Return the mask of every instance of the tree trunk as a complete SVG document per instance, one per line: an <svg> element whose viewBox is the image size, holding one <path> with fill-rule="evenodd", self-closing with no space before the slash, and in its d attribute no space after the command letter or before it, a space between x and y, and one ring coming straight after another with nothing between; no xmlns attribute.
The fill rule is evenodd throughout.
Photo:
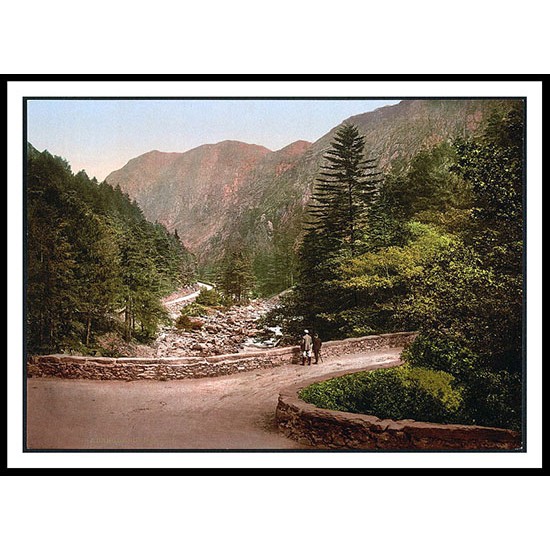
<svg viewBox="0 0 550 550"><path fill-rule="evenodd" d="M125 309L125 330L124 337L126 341L129 341L130 337L130 331L131 327L130 323L131 313L131 298L127 297Z"/></svg>
<svg viewBox="0 0 550 550"><path fill-rule="evenodd" d="M89 314L87 320L86 335L85 344L86 342L86 347L89 347L90 336L91 332L91 314Z"/></svg>

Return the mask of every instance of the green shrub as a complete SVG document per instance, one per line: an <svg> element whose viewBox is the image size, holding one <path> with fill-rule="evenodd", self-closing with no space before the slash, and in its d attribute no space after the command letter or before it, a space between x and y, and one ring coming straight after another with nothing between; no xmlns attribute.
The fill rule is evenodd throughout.
<svg viewBox="0 0 550 550"><path fill-rule="evenodd" d="M204 306L216 307L222 305L223 299L221 295L217 290L213 289L206 289L202 288L199 295L196 299L195 303L200 304Z"/></svg>
<svg viewBox="0 0 550 550"><path fill-rule="evenodd" d="M181 309L180 314L193 317L200 316L204 316L208 314L208 308L203 305L196 302L192 302Z"/></svg>
<svg viewBox="0 0 550 550"><path fill-rule="evenodd" d="M447 336L432 334L422 334L404 351L404 359L413 367L444 371L454 376L454 386L462 388L462 406L457 418L460 423L473 424L517 430L521 430L522 400L522 381L520 372L509 372L509 367L504 358L501 364L476 354L463 344Z"/></svg>
<svg viewBox="0 0 550 550"><path fill-rule="evenodd" d="M410 366L447 372L461 379L465 377L467 373L472 371L478 367L479 359L471 350L448 337L424 334L420 334L405 351L403 357Z"/></svg>
<svg viewBox="0 0 550 550"><path fill-rule="evenodd" d="M464 404L462 413L462 417L465 423L473 423L480 425L511 429L521 431L522 399L522 382L520 373L510 373L504 370L494 372L488 369L478 369L471 373L463 387Z"/></svg>
<svg viewBox="0 0 550 550"><path fill-rule="evenodd" d="M462 403L461 390L452 386L453 376L448 373L407 366L352 374L311 385L300 392L300 397L306 401L322 408L372 415L380 418L403 419L442 423L455 422Z"/></svg>

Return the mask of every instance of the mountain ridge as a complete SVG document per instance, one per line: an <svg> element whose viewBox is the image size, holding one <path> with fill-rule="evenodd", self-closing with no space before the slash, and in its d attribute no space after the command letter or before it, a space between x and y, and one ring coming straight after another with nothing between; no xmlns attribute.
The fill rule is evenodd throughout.
<svg viewBox="0 0 550 550"><path fill-rule="evenodd" d="M313 143L298 140L274 152L265 147L232 140L199 146L183 153L160 153L149 158L146 154L107 176L107 183L118 185L139 203L148 219L163 223L171 230L177 229L186 247L192 250L202 263L215 263L226 248L241 243L250 247L253 255L260 263L272 261L276 248L281 246L280 255L292 254L301 235L302 224L324 153L329 147L339 124ZM349 117L341 123L354 123L365 138L365 154L377 158L382 172L405 164L419 151L446 140L473 135L479 130L490 112L499 105L500 100L486 99L406 99L399 103Z"/></svg>
<svg viewBox="0 0 550 550"><path fill-rule="evenodd" d="M266 147L233 140L225 140L215 144L205 144L181 153L165 153L153 150L131 160L122 168L109 174L105 181L114 186L120 185L121 189L139 203L148 219L162 222L171 230L177 229L184 243L199 254L205 240L210 238L223 226L225 211L229 208L234 211L258 178L258 172L267 173L274 177L288 170L310 145L308 141L298 140L274 152Z"/></svg>

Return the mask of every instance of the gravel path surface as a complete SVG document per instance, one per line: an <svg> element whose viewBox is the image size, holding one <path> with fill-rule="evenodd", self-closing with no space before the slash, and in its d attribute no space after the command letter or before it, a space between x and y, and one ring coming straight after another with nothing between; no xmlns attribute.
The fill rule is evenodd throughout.
<svg viewBox="0 0 550 550"><path fill-rule="evenodd" d="M29 449L257 449L311 449L285 437L278 432L275 422L275 410L280 389L303 379L314 378L322 374L352 369L376 368L399 358L400 349L385 349L327 360L323 363L307 367L291 364L279 367L214 378L193 379L163 382L146 380L129 382L33 378L27 380L27 445Z"/></svg>
<svg viewBox="0 0 550 550"><path fill-rule="evenodd" d="M178 296L174 298L169 297L163 301L163 305L168 308L173 318L177 318L178 314L178 309L187 303L194 301L200 294L202 289L208 290L212 290L214 286L199 282L196 284L198 288L197 290L190 292L184 291L183 295ZM170 306L173 306L177 304L180 307L173 311L170 310Z"/></svg>

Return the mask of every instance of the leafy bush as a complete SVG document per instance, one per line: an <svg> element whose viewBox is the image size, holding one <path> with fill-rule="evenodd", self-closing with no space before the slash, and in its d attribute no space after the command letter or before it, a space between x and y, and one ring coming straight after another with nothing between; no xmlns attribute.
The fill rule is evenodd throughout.
<svg viewBox="0 0 550 550"><path fill-rule="evenodd" d="M403 356L410 366L415 367L447 372L457 377L462 378L466 373L475 369L478 365L478 358L472 351L449 337L443 337L426 333L418 335L412 343L404 352Z"/></svg>
<svg viewBox="0 0 550 550"><path fill-rule="evenodd" d="M356 373L311 385L300 392L300 397L306 401L322 408L372 415L381 418L390 418L396 420L411 418L420 421L447 423L457 421L462 402L461 390L452 386L454 378L451 374L421 368L403 367Z"/></svg>
<svg viewBox="0 0 550 550"><path fill-rule="evenodd" d="M517 373L510 373L505 370L494 371L484 368L472 371L463 384L464 405L462 412L462 417L464 422L515 430L521 430L522 390L521 375Z"/></svg>
<svg viewBox="0 0 550 550"><path fill-rule="evenodd" d="M180 314L189 316L194 317L207 315L208 311L207 307L203 305L196 302L192 302L181 309Z"/></svg>
<svg viewBox="0 0 550 550"><path fill-rule="evenodd" d="M213 289L208 289L202 288L199 295L196 299L195 303L200 305L212 307L216 307L222 305L223 298L217 290Z"/></svg>
<svg viewBox="0 0 550 550"><path fill-rule="evenodd" d="M458 422L519 430L521 426L521 372L511 372L505 360L493 367L494 362L476 354L463 344L451 338L428 333L419 335L411 345L404 351L404 357L412 367L432 369L449 373L455 377L454 385L462 388L463 403L460 412L457 416Z"/></svg>

